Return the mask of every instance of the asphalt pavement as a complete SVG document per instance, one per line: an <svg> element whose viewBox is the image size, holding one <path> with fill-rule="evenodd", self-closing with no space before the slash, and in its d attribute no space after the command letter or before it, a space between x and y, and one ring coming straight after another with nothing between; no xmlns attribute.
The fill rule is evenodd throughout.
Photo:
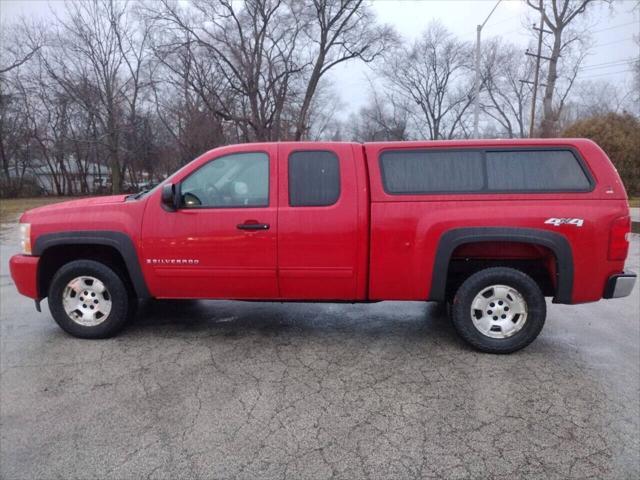
<svg viewBox="0 0 640 480"><path fill-rule="evenodd" d="M371 305L290 304L213 301L148 303L138 319L117 338L100 341L78 340L67 335L54 324L44 302L42 314L35 311L32 301L18 295L9 275L7 261L17 249L17 229L13 226L2 229L0 274L0 477L4 479L99 478L126 479L155 478L264 478L268 479L365 478L533 478L546 479L587 478L635 479L640 477L640 306L638 285L629 298L576 306L549 305L548 321L540 337L525 350L505 357L474 352L458 339L445 315L434 304L385 302ZM639 235L633 235L628 268L639 272Z"/></svg>

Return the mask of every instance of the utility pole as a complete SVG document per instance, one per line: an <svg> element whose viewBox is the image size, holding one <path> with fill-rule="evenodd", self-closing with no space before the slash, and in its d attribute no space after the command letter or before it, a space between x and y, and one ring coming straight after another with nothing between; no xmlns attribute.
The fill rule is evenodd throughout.
<svg viewBox="0 0 640 480"><path fill-rule="evenodd" d="M533 27L534 29L538 31L538 39L537 54L533 54L527 51L525 54L536 58L536 64L534 74L533 89L533 93L530 120L529 139L533 136L535 121L535 115L537 96L539 81L540 60L543 58L549 60L549 57L544 57L541 55L542 47L543 33L553 33L547 30L544 30L544 9L543 0L539 0L540 15L540 24L539 28Z"/></svg>
<svg viewBox="0 0 640 480"><path fill-rule="evenodd" d="M477 25L477 36L475 56L475 71L474 88L475 92L474 113L474 138L478 138L479 116L479 105L480 83L480 74L481 52L481 31L502 0L498 0L493 8L482 24Z"/></svg>

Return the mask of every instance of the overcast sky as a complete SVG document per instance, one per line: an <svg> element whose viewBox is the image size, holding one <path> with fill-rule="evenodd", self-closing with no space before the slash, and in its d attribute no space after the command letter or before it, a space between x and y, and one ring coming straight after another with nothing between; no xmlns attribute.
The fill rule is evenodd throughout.
<svg viewBox="0 0 640 480"><path fill-rule="evenodd" d="M580 79L609 80L618 84L627 84L631 82L630 66L624 62L640 55L632 37L640 35L640 10L633 8L637 0L616 0L614 10L602 4L590 9L588 20L591 26L593 48L584 63ZM497 0L373 0L373 6L380 21L391 24L407 39L415 39L430 21L438 19L449 29L460 37L471 42L475 42L477 24L482 23L495 4ZM521 0L505 0L500 3L483 30L483 39L501 35L511 41L522 44L523 55L530 38L527 18L531 16L531 10ZM332 80L344 103L347 111L354 111L366 102L368 86L367 80L368 66L348 63L333 71ZM45 18L51 14L50 9L59 10L63 8L63 0L0 0L0 14L2 21L10 21L21 16Z"/></svg>
<svg viewBox="0 0 640 480"><path fill-rule="evenodd" d="M593 47L583 66L580 79L608 80L618 83L630 83L632 79L629 65L625 62L640 55L632 37L640 35L640 11L633 9L635 1L618 0L613 10L603 4L594 6L590 11L588 20L591 27ZM450 30L461 38L475 44L477 24L482 23L495 5L496 0L374 0L374 7L380 20L392 25L407 38L412 39L418 37L430 21L438 19ZM510 41L521 44L523 55L531 38L530 31L532 11L522 0L502 0L482 31L482 38L487 39L494 36L501 36ZM356 69L345 64L336 74L334 82L339 83L341 95L354 108L363 104L367 100L366 67Z"/></svg>

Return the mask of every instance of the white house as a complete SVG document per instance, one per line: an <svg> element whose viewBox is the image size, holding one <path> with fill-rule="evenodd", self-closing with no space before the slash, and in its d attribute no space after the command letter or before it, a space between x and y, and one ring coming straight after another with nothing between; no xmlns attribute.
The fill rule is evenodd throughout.
<svg viewBox="0 0 640 480"><path fill-rule="evenodd" d="M66 186L65 192L80 193L82 181L85 175L90 193L102 193L111 187L111 174L110 169L103 165L92 162L86 164L87 171L84 174L79 168L77 162L66 160L65 165L66 175L63 177L59 172L59 167L56 168L56 174L59 182ZM40 187L48 194L57 194L54 177L48 165L44 164L40 164L30 168L27 175L33 177ZM70 190L67 184L63 182L74 182Z"/></svg>

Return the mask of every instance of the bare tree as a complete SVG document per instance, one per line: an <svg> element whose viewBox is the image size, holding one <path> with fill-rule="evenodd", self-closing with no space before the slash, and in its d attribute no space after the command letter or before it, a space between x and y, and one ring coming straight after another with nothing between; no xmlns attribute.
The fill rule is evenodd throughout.
<svg viewBox="0 0 640 480"><path fill-rule="evenodd" d="M363 0L313 0L309 19L306 23L305 33L312 43L311 73L306 81L306 86L296 125L295 139L300 140L307 133L310 108L320 81L326 73L340 63L354 59L370 62L377 58L384 50L396 42L396 34L390 27L376 24L373 14ZM298 15L305 16L304 11Z"/></svg>
<svg viewBox="0 0 640 480"><path fill-rule="evenodd" d="M43 40L41 35L27 35L25 34L29 27L23 19L19 23L11 25L4 24L0 24L0 45L2 45L2 55L0 55L0 78L5 74L27 63L41 49Z"/></svg>
<svg viewBox="0 0 640 480"><path fill-rule="evenodd" d="M530 78L534 67L533 62L528 56L526 61L521 61L521 51L518 46L497 40L493 40L486 44L481 74L482 76L483 90L481 96L481 109L500 126L501 133L509 138L518 137L522 138L527 136L528 128L528 111L531 100L532 92L531 87L520 80Z"/></svg>
<svg viewBox="0 0 640 480"><path fill-rule="evenodd" d="M552 35L543 101L543 117L540 135L545 138L557 134L557 128L556 124L560 116L564 103L575 80L578 68L584 57L584 52L572 57L568 53L575 43L582 42L585 38L585 33L569 27L586 12L589 5L595 3L595 0L527 0L528 5L542 16L544 26L550 30ZM557 93L557 83L559 76L559 62L563 56L574 60L573 64L567 68L569 72L566 89L560 96L560 102L554 106L554 97Z"/></svg>
<svg viewBox="0 0 640 480"><path fill-rule="evenodd" d="M409 109L407 103L391 93L383 96L372 88L372 93L368 104L350 116L347 126L351 140L364 142L369 141L401 141L410 139L409 124Z"/></svg>
<svg viewBox="0 0 640 480"><path fill-rule="evenodd" d="M38 68L31 71L30 87L31 93L25 105L27 114L32 126L33 138L40 162L32 166L38 175L47 172L57 195L74 194L73 185L67 171L67 145L66 138L69 126L70 97L62 90L58 90L42 70Z"/></svg>
<svg viewBox="0 0 640 480"><path fill-rule="evenodd" d="M333 85L327 81L322 81L319 85L308 113L308 123L309 125L306 136L307 139L317 141L331 138L332 134L335 133L336 119L339 112L344 106L341 98L336 93ZM294 105L290 117L295 120L296 116L299 111L299 106ZM292 124L290 130L296 127Z"/></svg>
<svg viewBox="0 0 640 480"><path fill-rule="evenodd" d="M421 38L408 48L402 48L389 54L382 69L382 73L389 87L406 100L417 107L411 109L412 117L420 134L430 139L445 139L468 135L465 115L474 98L474 92L471 71L471 52L468 44L457 39L438 22L429 25Z"/></svg>
<svg viewBox="0 0 640 480"><path fill-rule="evenodd" d="M28 96L22 85L18 83L9 92L7 89L8 83L3 80L0 84L0 158L2 169L2 178L0 183L2 196L17 196L22 190L26 174L30 164L30 145L32 134L24 106Z"/></svg>
<svg viewBox="0 0 640 480"><path fill-rule="evenodd" d="M154 28L153 32L152 49L156 65L152 70L151 92L153 96L151 100L155 110L155 117L162 133L158 139L164 153L174 156L174 163L171 167L185 164L201 152L225 142L227 138L225 131L225 116L218 113L224 109L220 100L224 98L224 79L218 72L212 57L190 40L188 35L184 39L181 32L167 32L161 28ZM232 137L235 142L241 138Z"/></svg>
<svg viewBox="0 0 640 480"><path fill-rule="evenodd" d="M157 3L150 3L146 10L148 15L171 32L173 37L156 42L156 53L166 67L188 84L206 107L222 121L237 125L241 132L243 141L260 140L274 140L287 136L282 130L283 117L295 78L304 68L296 58L300 28L299 19L284 0L252 0L239 4L230 0L200 0L193 2L192 10L180 8L176 2L162 0ZM177 54L183 58L172 59Z"/></svg>
<svg viewBox="0 0 640 480"><path fill-rule="evenodd" d="M576 82L574 89L576 94L569 98L558 121L558 126L561 131L569 126L586 118L599 117L604 117L611 113L623 115L634 108L633 92L625 90L619 85L606 80L592 81L594 80L585 80L587 81Z"/></svg>
<svg viewBox="0 0 640 480"><path fill-rule="evenodd" d="M471 127L469 108L474 99L470 46L437 23L430 24L419 39L401 46L394 30L376 22L369 0L147 0L143 3L114 0L67 0L65 14L52 17L48 25L31 25L23 21L1 26L0 39L0 148L2 195L17 195L29 188L34 175L46 176L57 194L91 194L99 183L91 180L93 172L104 175L95 164L104 163L109 169L114 193L160 177L208 149L226 143L304 139L404 140L414 138L444 139L469 137ZM589 37L577 28L593 0L528 0L533 13L542 14L548 34L544 47L551 53L545 82L543 135L550 135L569 121L604 111L627 111L632 97L608 86L605 98L601 93L602 85L578 81ZM483 126L485 134L512 137L525 136L532 90L518 80L530 77L531 61L523 62L517 49L506 42L490 41L483 53L481 104L487 120ZM344 121L337 118L343 105L329 74L338 65L354 61L370 63L379 77L372 80L369 103ZM637 101L639 72L634 85Z"/></svg>
<svg viewBox="0 0 640 480"><path fill-rule="evenodd" d="M115 194L122 190L126 163L130 156L122 139L127 123L134 124L137 120L137 108L142 84L141 71L147 34L146 30L132 23L128 3L111 0L86 0L66 3L66 16L57 19L48 47L41 50L40 57L50 78L60 87L73 102L85 110L98 124L97 136L93 139L104 147L106 159L111 172L112 190Z"/></svg>
<svg viewBox="0 0 640 480"><path fill-rule="evenodd" d="M10 25L4 24L0 25L0 100L0 160L2 175L2 196L15 196L22 191L26 175L30 166L32 153L30 147L32 133L24 105L28 101L29 93L25 87L20 71L25 68L42 46L43 39L41 34L29 35L29 25L24 21Z"/></svg>

